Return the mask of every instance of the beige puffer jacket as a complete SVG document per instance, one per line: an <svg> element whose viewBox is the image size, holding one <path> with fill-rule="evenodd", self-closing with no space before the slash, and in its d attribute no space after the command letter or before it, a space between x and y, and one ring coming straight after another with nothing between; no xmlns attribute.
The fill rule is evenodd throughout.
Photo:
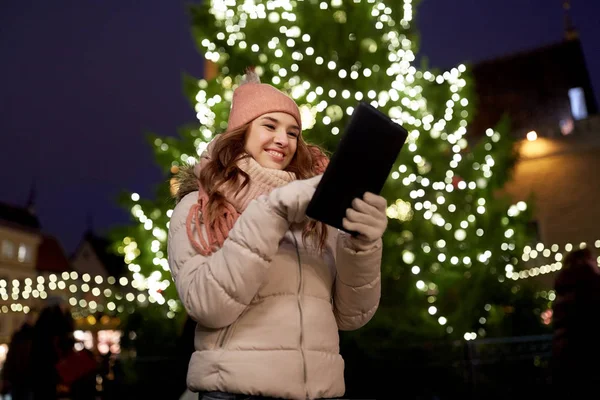
<svg viewBox="0 0 600 400"><path fill-rule="evenodd" d="M190 208L197 200L198 193L194 191L184 196L174 210L169 227L168 250L170 268L181 300L188 314L197 321L195 348L188 370L188 387L194 391L221 391L299 400L338 397L344 394L344 362L339 353L339 330L354 330L363 326L372 318L379 304L380 292L381 241L367 251L354 251L346 234L331 228L325 253L320 256L314 248L304 246L301 237L302 226L290 226L286 219L274 212L267 196L253 200L235 224L222 248L207 258L198 254L189 243L185 223Z"/></svg>

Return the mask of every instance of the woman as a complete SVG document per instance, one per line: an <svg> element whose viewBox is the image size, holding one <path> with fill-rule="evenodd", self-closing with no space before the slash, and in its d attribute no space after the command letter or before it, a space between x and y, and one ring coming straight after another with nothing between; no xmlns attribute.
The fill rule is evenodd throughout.
<svg viewBox="0 0 600 400"><path fill-rule="evenodd" d="M190 390L200 392L200 399L277 398L299 399L336 397L344 394L344 362L340 355L338 330L355 330L366 324L376 312L380 297L381 238L387 226L385 198L368 192L363 199L355 199L344 221L344 228L360 233L355 238L318 222L308 221L305 211L327 162L326 156L315 146L308 146L302 138L300 112L292 99L269 85L261 84L253 70L248 72L245 81L235 91L226 132L213 140L196 167L182 172L177 201L169 226L169 264L181 300L187 312L197 323L195 342L196 349L190 361L187 380Z"/></svg>

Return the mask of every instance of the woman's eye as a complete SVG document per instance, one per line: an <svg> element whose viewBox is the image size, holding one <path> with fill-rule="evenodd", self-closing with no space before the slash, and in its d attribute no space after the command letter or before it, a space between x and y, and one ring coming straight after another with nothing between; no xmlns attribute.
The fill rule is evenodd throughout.
<svg viewBox="0 0 600 400"><path fill-rule="evenodd" d="M273 125L266 125L264 126L271 130L274 130L275 128L275 126Z"/></svg>
<svg viewBox="0 0 600 400"><path fill-rule="evenodd" d="M296 132L288 132L288 136L289 135L295 138L299 136L298 135Z"/></svg>

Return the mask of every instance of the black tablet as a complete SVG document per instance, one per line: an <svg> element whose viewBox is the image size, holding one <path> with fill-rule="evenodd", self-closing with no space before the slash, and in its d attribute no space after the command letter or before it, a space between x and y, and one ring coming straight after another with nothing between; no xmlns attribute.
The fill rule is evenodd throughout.
<svg viewBox="0 0 600 400"><path fill-rule="evenodd" d="M355 109L324 174L307 208L307 216L344 231L342 224L343 219L354 198L362 198L365 192L380 194L387 178L408 136L406 129L393 121L386 115L369 104L361 101Z"/></svg>

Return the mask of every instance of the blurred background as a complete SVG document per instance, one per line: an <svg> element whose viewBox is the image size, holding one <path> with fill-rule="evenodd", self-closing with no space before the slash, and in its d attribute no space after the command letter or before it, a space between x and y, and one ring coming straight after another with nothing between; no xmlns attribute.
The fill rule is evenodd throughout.
<svg viewBox="0 0 600 400"><path fill-rule="evenodd" d="M62 398L124 398L143 396L178 399L185 392L185 374L192 349L193 325L181 306L167 269L166 228L173 205L173 176L184 163L194 162L213 136L224 129L232 89L248 65L256 66L263 80L289 92L301 107L306 138L333 151L357 101L370 101L408 129L411 134L384 189L390 223L385 239L382 305L375 319L360 331L342 334L342 355L346 358L347 398L365 398L375 386L381 399L390 389L406 398L492 398L548 394L552 383L552 339L557 277L565 270L565 255L589 248L596 268L600 239L600 180L595 175L600 163L600 120L597 103L600 93L600 2L548 0L481 2L462 0L256 1L242 7L243 2L119 1L5 1L0 6L0 339L3 395L20 385L14 371L32 371L26 363L6 362L10 351L32 361L39 356L39 320L48 314L47 330L67 339L64 349L77 348L77 368L59 371L72 384L60 389ZM583 323L591 323L597 299L589 297Z"/></svg>

